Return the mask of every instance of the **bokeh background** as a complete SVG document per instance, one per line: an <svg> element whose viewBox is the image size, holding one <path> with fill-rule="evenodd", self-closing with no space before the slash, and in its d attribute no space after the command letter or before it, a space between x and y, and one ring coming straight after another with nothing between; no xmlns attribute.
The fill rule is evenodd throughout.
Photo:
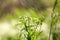
<svg viewBox="0 0 60 40"><path fill-rule="evenodd" d="M53 12L54 4L55 4L56 0L0 0L0 40L49 40L49 38L50 38L50 40L60 40L60 0L57 0L57 5L55 6L54 12ZM23 23L23 21L25 21L26 18L22 19L23 17L26 17L26 16L30 18L31 17L33 19L36 18L36 22L37 20L43 20L43 21L41 21L41 24L39 26L41 26L41 30L40 29L39 27L35 30L42 31L42 33L41 34L39 34L39 37L37 39L35 38L35 39L33 39L31 38L31 39L28 39L24 36L24 33L25 33L25 35L27 35L27 33L26 33L27 31L24 30L19 32L19 30L21 30L21 28L25 27L22 24L20 24L20 21L19 20L21 16L22 21L21 21ZM20 27L19 25L22 25L21 28L18 30L17 26ZM51 17L51 13L53 15L53 17ZM50 29L52 23L52 28ZM50 30L51 30L52 32L50 33ZM38 19L38 18L41 18L41 19ZM31 22L33 22L32 20ZM17 25L19 23L19 25ZM38 34L37 32L36 34ZM34 23L31 23L34 24ZM36 24L38 24L36 23ZM32 28L34 30L33 28ZM33 34L33 35L35 35ZM21 35L19 36L19 35ZM27 36L27 37L29 37ZM53 13L52 12L53 12ZM55 15L56 15L56 16ZM53 18L54 17L54 18ZM57 21L56 20L57 20ZM26 22L25 22L26 23ZM17 26L16 26L17 25ZM37 25L38 26L38 25ZM29 29L28 30L29 30ZM30 32L31 33L31 32ZM49 35L50 34L50 35ZM34 36L35 37L35 36ZM37 37L37 36L36 37ZM49 37L50 36L50 37Z"/></svg>

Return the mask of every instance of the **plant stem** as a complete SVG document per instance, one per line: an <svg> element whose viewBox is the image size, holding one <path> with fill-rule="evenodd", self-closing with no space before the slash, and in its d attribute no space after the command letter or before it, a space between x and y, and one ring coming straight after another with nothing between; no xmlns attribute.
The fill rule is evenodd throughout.
<svg viewBox="0 0 60 40"><path fill-rule="evenodd" d="M56 7L57 3L58 0L55 0L55 2L52 10L51 17L52 19L51 20L50 31L49 36L49 40L50 40L51 35L52 31L51 33L52 29L53 23L52 25L53 21L53 17L54 11Z"/></svg>

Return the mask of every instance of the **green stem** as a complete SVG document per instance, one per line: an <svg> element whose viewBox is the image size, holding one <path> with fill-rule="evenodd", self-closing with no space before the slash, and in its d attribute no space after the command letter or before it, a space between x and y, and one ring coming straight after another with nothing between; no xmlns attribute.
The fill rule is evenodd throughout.
<svg viewBox="0 0 60 40"><path fill-rule="evenodd" d="M51 23L50 27L51 26L50 28L49 39L50 40L52 28L53 24L52 25L53 21L53 17L54 11L56 7L57 3L58 0L55 0L55 2L52 10L51 17L52 18L51 21L52 19Z"/></svg>

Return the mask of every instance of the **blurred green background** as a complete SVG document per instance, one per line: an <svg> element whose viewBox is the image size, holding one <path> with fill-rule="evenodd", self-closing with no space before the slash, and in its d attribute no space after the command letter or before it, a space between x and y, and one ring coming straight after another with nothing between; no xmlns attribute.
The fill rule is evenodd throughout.
<svg viewBox="0 0 60 40"><path fill-rule="evenodd" d="M50 40L60 40L60 0L57 0L57 5L55 6L54 13L53 11L54 5L56 0L0 0L0 40L49 40L50 37ZM28 28L29 29L25 30L26 26ZM31 28L30 25L34 26ZM28 27L25 25L26 23L28 26ZM52 26L51 30L50 28L52 24ZM53 17L50 16L53 15ZM50 34L50 29L51 31L51 32ZM39 36L36 35L39 34ZM33 21L34 20L36 21ZM30 23L32 24L29 24ZM39 31L36 31L37 30Z"/></svg>

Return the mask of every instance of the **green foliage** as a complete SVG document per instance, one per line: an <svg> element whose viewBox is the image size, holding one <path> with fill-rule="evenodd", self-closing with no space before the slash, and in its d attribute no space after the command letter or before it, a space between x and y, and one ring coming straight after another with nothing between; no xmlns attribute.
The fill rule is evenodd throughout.
<svg viewBox="0 0 60 40"><path fill-rule="evenodd" d="M20 33L23 31L24 31L23 35L26 37L27 40L37 40L37 38L39 38L40 34L43 32L40 30L41 29L41 26L43 21L43 19L40 18L24 17L23 15L22 17L19 17L19 23L17 24L18 27L20 27L18 28L19 30L18 31L20 31ZM39 28L40 27L40 29L38 30L37 28ZM21 36L18 36L20 38ZM26 33L25 35L24 33ZM21 34L18 34L21 35ZM19 29L20 28L20 29Z"/></svg>

